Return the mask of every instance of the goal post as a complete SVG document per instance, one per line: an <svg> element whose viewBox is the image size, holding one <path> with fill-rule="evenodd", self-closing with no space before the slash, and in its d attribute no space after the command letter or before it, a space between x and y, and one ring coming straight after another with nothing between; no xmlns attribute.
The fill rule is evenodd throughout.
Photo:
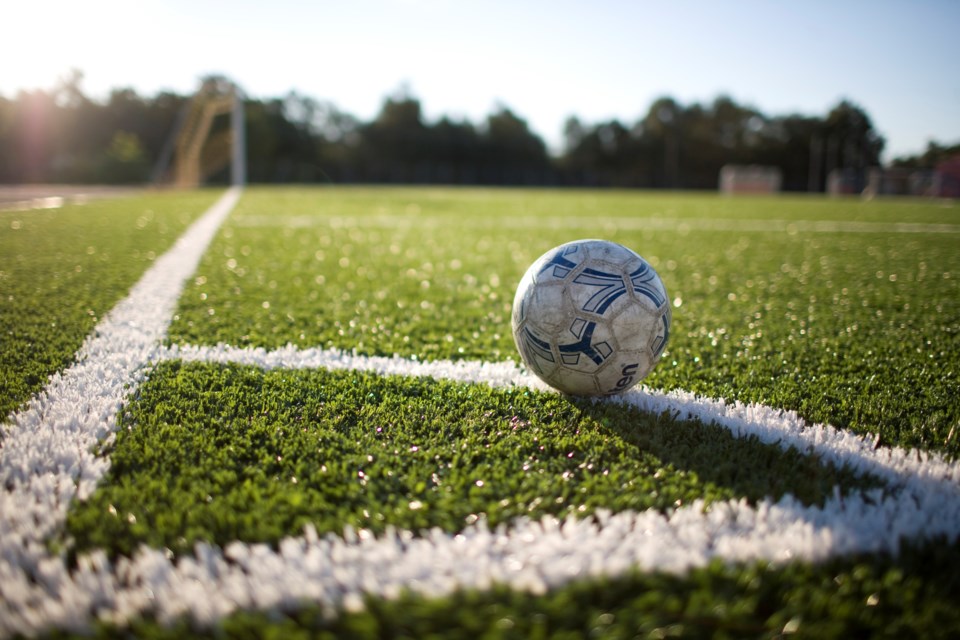
<svg viewBox="0 0 960 640"><path fill-rule="evenodd" d="M198 90L182 108L154 169L152 181L156 184L171 182L174 186L182 188L194 188L200 186L212 175L229 166L230 183L234 185L246 184L246 142L243 92L236 84L223 78L214 77L205 79ZM218 117L229 116L229 126L224 130L221 125L215 125Z"/></svg>
<svg viewBox="0 0 960 640"><path fill-rule="evenodd" d="M234 91L231 115L232 151L231 166L231 185L240 186L246 184L246 147L245 124L244 95L238 86L234 85Z"/></svg>

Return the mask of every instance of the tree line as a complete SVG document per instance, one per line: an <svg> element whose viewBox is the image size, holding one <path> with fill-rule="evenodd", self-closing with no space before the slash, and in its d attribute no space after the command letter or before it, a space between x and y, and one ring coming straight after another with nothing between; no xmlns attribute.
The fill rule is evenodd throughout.
<svg viewBox="0 0 960 640"><path fill-rule="evenodd" d="M782 172L784 190L823 191L829 171L846 168L862 175L868 167L879 165L884 141L861 106L843 100L824 115L768 115L723 95L708 103L683 104L667 96L657 100L633 122L613 120L589 124L572 115L565 124L563 149L553 155L523 117L502 104L479 123L444 116L431 123L425 118L420 100L405 90L386 97L376 118L364 122L328 103L294 92L273 99L245 98L248 180L269 183L297 182L584 186L689 189L716 189L720 167L730 164L777 166ZM51 90L22 91L10 98L0 95L0 182L148 183L178 115L191 97L168 92L144 97L127 88L113 90L105 101L92 100L81 89L82 74L74 71ZM211 179L225 182L226 172Z"/></svg>

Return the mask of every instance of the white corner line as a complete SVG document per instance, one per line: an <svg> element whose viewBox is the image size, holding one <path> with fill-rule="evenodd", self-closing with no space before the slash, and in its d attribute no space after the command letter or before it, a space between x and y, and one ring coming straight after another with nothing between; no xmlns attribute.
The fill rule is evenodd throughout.
<svg viewBox="0 0 960 640"><path fill-rule="evenodd" d="M960 482L960 462L951 463L938 454L889 447L877 448L872 441L851 432L820 424L809 425L795 412L759 405L704 398L685 391L663 392L640 385L624 394L601 400L633 406L647 412L658 413L669 412L683 419L694 419L724 427L738 437L756 437L762 442L788 449L792 447L805 454L816 454L825 462L847 467L858 474L872 474L893 487L923 479L939 478L950 484ZM301 348L291 344L275 349L252 347L239 348L224 344L210 346L174 345L158 350L157 359L257 366L263 369L316 369L365 371L383 375L424 376L457 382L480 383L495 387L519 387L549 391L547 386L512 361L494 362L463 360L422 361L400 356L367 356L337 349Z"/></svg>

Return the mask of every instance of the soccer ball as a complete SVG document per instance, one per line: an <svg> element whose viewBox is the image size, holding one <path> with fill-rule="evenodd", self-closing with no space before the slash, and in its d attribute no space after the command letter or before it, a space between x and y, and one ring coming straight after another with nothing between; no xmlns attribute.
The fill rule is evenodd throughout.
<svg viewBox="0 0 960 640"><path fill-rule="evenodd" d="M577 240L550 250L531 265L518 286L512 309L512 327L515 343L526 367L549 385L569 395L584 396L612 395L625 391L649 374L659 360L669 337L671 313L665 288L658 274L644 259L626 247L606 240Z"/></svg>

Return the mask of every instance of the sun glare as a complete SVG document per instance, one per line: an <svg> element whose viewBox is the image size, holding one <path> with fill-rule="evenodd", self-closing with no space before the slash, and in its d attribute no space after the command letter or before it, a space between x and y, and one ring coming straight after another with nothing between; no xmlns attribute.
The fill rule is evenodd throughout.
<svg viewBox="0 0 960 640"><path fill-rule="evenodd" d="M118 51L129 51L142 35L141 31L146 27L144 17L152 14L162 6L153 0L135 3L125 3L119 0L97 0L81 3L58 0L41 1L37 2L12 4L4 9L5 28L0 39L0 59L7 61L0 79L0 95L10 95L21 89L50 89L73 69L88 72L104 68L116 68L123 60L123 56L118 57Z"/></svg>

